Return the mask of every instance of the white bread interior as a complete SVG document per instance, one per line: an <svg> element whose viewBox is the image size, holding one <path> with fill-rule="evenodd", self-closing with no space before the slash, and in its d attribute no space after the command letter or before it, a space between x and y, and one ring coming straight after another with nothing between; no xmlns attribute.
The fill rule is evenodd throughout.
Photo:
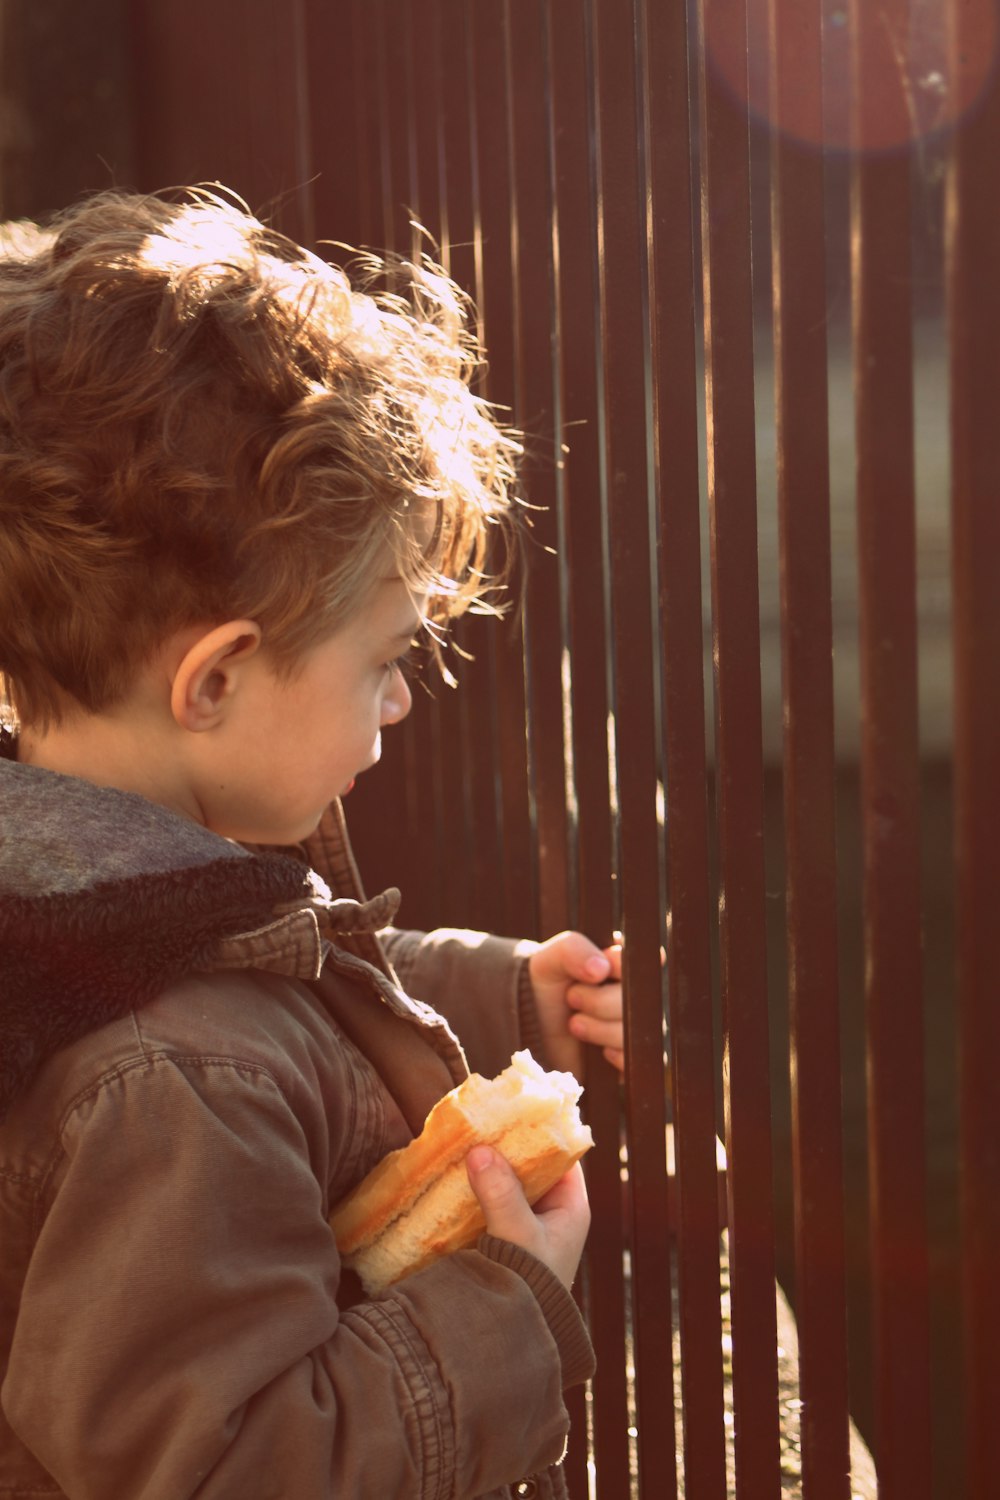
<svg viewBox="0 0 1000 1500"><path fill-rule="evenodd" d="M387 1157L333 1210L330 1221L344 1263L356 1269L367 1292L373 1294L449 1252L472 1245L486 1225L468 1181L464 1159L474 1144L490 1144L503 1154L517 1172L532 1205L594 1144L590 1130L580 1119L577 1103L582 1091L572 1073L544 1071L528 1051L520 1051L498 1077L490 1081L475 1073L434 1105L418 1138Z"/></svg>

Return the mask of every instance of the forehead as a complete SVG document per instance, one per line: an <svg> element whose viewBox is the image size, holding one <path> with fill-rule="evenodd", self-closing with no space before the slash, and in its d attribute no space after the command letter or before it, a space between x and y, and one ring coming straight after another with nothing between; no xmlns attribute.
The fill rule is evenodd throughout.
<svg viewBox="0 0 1000 1500"><path fill-rule="evenodd" d="M415 634L421 625L426 598L398 577L380 579L343 628L345 633L386 642L406 641Z"/></svg>

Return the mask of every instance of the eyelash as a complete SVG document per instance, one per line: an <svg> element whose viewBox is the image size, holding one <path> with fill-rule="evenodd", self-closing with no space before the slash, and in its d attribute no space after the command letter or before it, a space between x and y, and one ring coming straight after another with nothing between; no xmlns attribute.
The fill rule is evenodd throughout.
<svg viewBox="0 0 1000 1500"><path fill-rule="evenodd" d="M405 677L411 676L413 666L410 648L395 658L383 664L383 670L387 675L397 671Z"/></svg>

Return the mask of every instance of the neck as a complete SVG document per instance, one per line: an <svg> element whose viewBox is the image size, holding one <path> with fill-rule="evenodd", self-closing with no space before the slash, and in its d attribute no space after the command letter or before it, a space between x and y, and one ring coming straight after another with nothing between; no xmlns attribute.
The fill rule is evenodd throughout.
<svg viewBox="0 0 1000 1500"><path fill-rule="evenodd" d="M17 759L24 764L87 780L97 785L135 793L201 823L196 801L178 773L176 759L162 742L170 731L125 715L113 716L78 714L42 732L25 727L17 738Z"/></svg>

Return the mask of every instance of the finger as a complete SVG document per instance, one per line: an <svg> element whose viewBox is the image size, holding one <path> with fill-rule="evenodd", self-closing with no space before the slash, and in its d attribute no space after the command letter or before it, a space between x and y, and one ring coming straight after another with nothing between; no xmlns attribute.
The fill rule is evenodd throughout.
<svg viewBox="0 0 1000 1500"><path fill-rule="evenodd" d="M568 1212L575 1213L587 1203L587 1189L581 1163L577 1163L535 1203L533 1210L537 1216L555 1212Z"/></svg>
<svg viewBox="0 0 1000 1500"><path fill-rule="evenodd" d="M624 1076L625 1068L625 1063L624 1052L621 1048L608 1047L603 1048L603 1055L610 1065L616 1069L621 1076Z"/></svg>
<svg viewBox="0 0 1000 1500"><path fill-rule="evenodd" d="M526 1201L521 1183L507 1161L489 1146L477 1146L471 1150L466 1158L466 1168L470 1184L483 1212L488 1232L496 1237L520 1242L533 1229L532 1212Z"/></svg>
<svg viewBox="0 0 1000 1500"><path fill-rule="evenodd" d="M600 982L607 978L611 971L611 960L583 933L567 931L546 943L530 957L532 977L541 981L570 978Z"/></svg>
<svg viewBox="0 0 1000 1500"><path fill-rule="evenodd" d="M623 1047L623 1024L621 1018L609 1020L601 1020L582 1013L576 1013L569 1019L569 1029L572 1035L586 1043L602 1047Z"/></svg>
<svg viewBox="0 0 1000 1500"><path fill-rule="evenodd" d="M623 947L621 934L615 933L616 941L609 947L602 950L612 965L612 977L621 979L621 974ZM661 945L659 950L661 967L666 965L666 949Z"/></svg>
<svg viewBox="0 0 1000 1500"><path fill-rule="evenodd" d="M602 1019L609 1020L620 1017L622 1013L622 990L620 984L609 983L601 986L585 985L574 985L569 987L566 994L567 1002L573 1009Z"/></svg>

